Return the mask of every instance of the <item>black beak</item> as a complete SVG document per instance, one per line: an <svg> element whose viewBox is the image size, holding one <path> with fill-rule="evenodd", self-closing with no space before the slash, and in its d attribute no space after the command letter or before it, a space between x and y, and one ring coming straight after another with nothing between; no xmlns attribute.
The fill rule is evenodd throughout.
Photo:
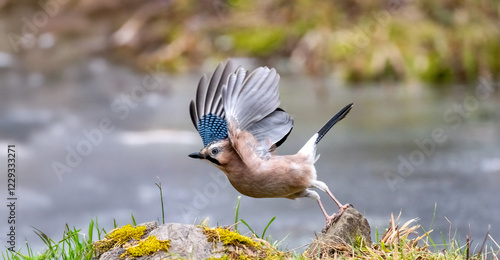
<svg viewBox="0 0 500 260"><path fill-rule="evenodd" d="M205 159L206 157L198 152L195 152L188 155L188 156L192 158L201 159Z"/></svg>

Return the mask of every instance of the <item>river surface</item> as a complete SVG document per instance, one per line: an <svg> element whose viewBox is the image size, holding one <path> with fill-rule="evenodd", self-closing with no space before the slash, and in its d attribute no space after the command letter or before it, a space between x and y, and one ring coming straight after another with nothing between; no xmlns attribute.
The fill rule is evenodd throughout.
<svg viewBox="0 0 500 260"><path fill-rule="evenodd" d="M18 248L27 241L40 251L43 245L34 232L34 228L41 230L54 240L60 240L66 224L86 231L90 220L97 218L100 227L111 230L115 221L119 225L130 223L132 213L138 223L161 219L160 193L155 183L161 181L166 222L197 223L208 217L210 225L233 225L238 193L215 167L186 155L201 148L201 141L191 124L188 111L200 74L175 76L154 72L150 74L115 65L103 58L97 57L70 65L59 73L49 75L33 72L16 65L0 68L0 169L6 169L6 146L15 143L17 159L16 192L16 230ZM475 244L481 244L490 225L491 236L500 241L500 106L499 87L486 79L471 87L456 86L436 89L414 84L374 84L355 86L344 86L333 79L313 80L303 77L283 76L280 85L282 105L294 118L295 126L287 141L279 150L280 154L293 154L335 113L350 102L356 103L351 113L328 133L317 148L321 157L317 163L318 178L327 184L342 203L350 203L368 219L375 240L375 230L382 234L388 225L391 214L400 215L401 224L413 218L426 230L433 229L432 236L437 243L442 243L441 237L456 236L462 243L469 234ZM256 199L242 196L239 215L260 235L270 219L277 217L266 232L275 241L284 239L281 247L301 251L324 226L324 218L315 202L308 199ZM7 239L7 211L1 210L0 230L1 246ZM323 193L319 192L329 212L336 212L335 204ZM2 174L2 203L6 203L6 176ZM239 224L240 232L248 232L247 227Z"/></svg>

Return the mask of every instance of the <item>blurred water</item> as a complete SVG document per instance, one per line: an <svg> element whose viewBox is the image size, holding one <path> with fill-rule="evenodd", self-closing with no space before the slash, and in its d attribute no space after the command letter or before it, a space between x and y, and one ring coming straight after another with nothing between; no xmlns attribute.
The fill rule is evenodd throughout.
<svg viewBox="0 0 500 260"><path fill-rule="evenodd" d="M187 154L201 149L201 141L191 124L188 113L188 103L193 98L199 75L172 76L152 73L156 77L114 65L100 57L83 62L75 63L54 76L36 73L14 67L0 69L0 148L15 143L18 155L17 196L17 241L19 247L26 240L41 250L42 245L34 233L34 227L41 230L55 240L61 239L65 224L86 230L91 218L97 218L100 226L111 231L114 219L120 226L130 222L132 212L138 222L161 219L160 196L155 183L161 180L165 205L166 222L198 223L209 216L211 225L229 225L233 223L237 193L218 170L206 163L188 158ZM370 85L345 87L328 78L320 82L304 78L282 76L281 85L282 106L295 118L295 129L278 153L294 154L321 125L346 104L354 101L355 107L347 118L332 129L319 145L320 159L317 163L319 179L325 182L342 203L350 203L368 219L375 233L375 227L381 232L388 226L391 212L397 215L402 211L401 223L415 217L426 230L432 227L434 240L441 241L441 231L447 238L450 231L463 241L471 233L474 243L481 243L490 224L493 238L500 239L500 191L500 98L496 90L491 93L458 86L437 90L415 85L405 86ZM309 243L324 226L324 219L316 203L308 199L257 199L242 197L239 215L260 234L272 216L277 218L266 233L276 240L284 239L283 248L293 249ZM320 194L331 213L337 210L325 194ZM8 227L6 221L0 221L2 244ZM6 169L6 159L1 159L0 169ZM74 151L84 151L79 160ZM323 83L326 88L313 88ZM61 171L55 174L55 165Z"/></svg>

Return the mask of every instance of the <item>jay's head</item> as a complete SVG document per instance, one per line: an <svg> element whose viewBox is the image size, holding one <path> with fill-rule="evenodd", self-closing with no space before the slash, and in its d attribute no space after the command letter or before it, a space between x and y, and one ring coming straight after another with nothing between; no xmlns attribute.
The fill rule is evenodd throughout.
<svg viewBox="0 0 500 260"><path fill-rule="evenodd" d="M206 160L216 165L217 166L221 166L228 163L231 158L230 158L233 153L229 151L229 145L230 147L229 141L227 139L214 142L210 143L205 147L198 152L193 153L189 154L189 157L193 158Z"/></svg>

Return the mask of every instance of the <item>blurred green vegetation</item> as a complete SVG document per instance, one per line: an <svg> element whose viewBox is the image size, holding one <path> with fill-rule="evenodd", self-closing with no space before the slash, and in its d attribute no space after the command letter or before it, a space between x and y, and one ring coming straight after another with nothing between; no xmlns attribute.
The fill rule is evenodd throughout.
<svg viewBox="0 0 500 260"><path fill-rule="evenodd" d="M62 37L85 37L101 33L107 37L103 47L92 50L109 53L132 61L140 67L163 63L168 70L182 72L198 67L206 59L211 57L222 60L234 56L260 58L270 66L285 59L290 65L290 73L303 73L314 76L336 75L348 82L396 80L415 81L434 84L475 82L481 75L490 75L494 79L500 79L500 0L453 0L435 1L431 0L353 1L344 0L333 1L283 0L277 1L213 0L107 1L88 0L68 1L50 22L56 23L58 16L66 17L69 13L75 19L67 19L65 25L47 26L46 30L53 30ZM21 1L7 1L0 10L0 14L27 8ZM29 1L32 13L42 9L43 4ZM75 20L80 24L74 28Z"/></svg>

